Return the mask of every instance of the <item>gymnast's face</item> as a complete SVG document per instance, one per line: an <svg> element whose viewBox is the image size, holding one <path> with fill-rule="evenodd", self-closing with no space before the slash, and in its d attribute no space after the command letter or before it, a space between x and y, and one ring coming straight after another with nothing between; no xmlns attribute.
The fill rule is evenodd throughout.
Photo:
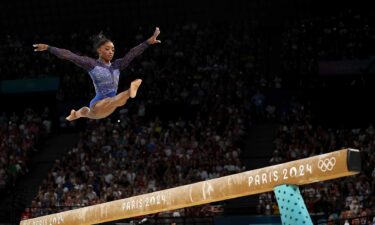
<svg viewBox="0 0 375 225"><path fill-rule="evenodd" d="M97 50L99 57L107 62L110 62L112 59L114 55L114 51L115 51L113 42L109 41L106 42L100 46Z"/></svg>

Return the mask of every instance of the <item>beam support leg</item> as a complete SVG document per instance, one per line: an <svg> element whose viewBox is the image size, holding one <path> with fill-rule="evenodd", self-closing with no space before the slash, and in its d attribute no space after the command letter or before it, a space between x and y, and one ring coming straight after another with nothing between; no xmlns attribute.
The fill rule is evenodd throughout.
<svg viewBox="0 0 375 225"><path fill-rule="evenodd" d="M305 203L301 194L298 186L294 185L282 185L274 187L274 191L279 208L281 216L282 224L285 225L293 225L297 224L306 225L313 225L311 218L306 207Z"/></svg>

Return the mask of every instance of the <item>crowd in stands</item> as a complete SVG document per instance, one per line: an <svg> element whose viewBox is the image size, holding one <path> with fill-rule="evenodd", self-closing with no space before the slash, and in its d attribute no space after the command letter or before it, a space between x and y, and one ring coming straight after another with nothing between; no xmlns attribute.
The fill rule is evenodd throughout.
<svg viewBox="0 0 375 225"><path fill-rule="evenodd" d="M0 113L0 191L7 187L14 186L18 178L28 173L28 163L30 155L39 150L37 146L42 138L46 136L50 131L51 127L51 122L48 108L45 109L43 113L39 114L35 112L32 109L28 108L21 114L14 113L10 114L3 112Z"/></svg>
<svg viewBox="0 0 375 225"><path fill-rule="evenodd" d="M287 114L278 114L275 105L266 105L266 99L260 90L266 88L282 88L286 82L290 82L289 74L302 78L317 74L317 59L363 58L373 53L374 30L367 18L350 12L336 17L324 17L290 25L283 34L282 61L282 74L263 77L257 54L259 39L251 34L251 27L243 25L230 27L200 26L191 23L162 33L163 45L148 50L125 71L126 77L144 79L139 94L128 111L128 106L119 111L116 119L111 118L97 121L87 120L87 128L81 132L78 145L56 162L30 206L24 214L24 219L127 197L239 172L244 170L240 160L241 142L253 119L259 117L281 121L275 140L276 149L269 163L274 164L319 154L349 146L362 150L364 171L358 176L306 186L301 189L311 214L329 213L327 220L344 219L375 214L374 182L375 174L375 130L371 125L366 129L330 129L314 123L308 110L300 103L292 102ZM15 62L19 74L26 72L34 74L57 72L62 76L62 86L56 98L61 101L68 99L89 99L93 96L91 83L85 71L60 61L55 57L44 53L21 65ZM190 107L191 115L173 119L157 118L152 111L148 110L150 105L164 105ZM75 43L71 50L80 49L81 53L89 54L91 46L86 32L86 36L73 34L66 39L52 35L49 40L59 46L69 48L69 43ZM269 215L279 213L273 194L261 194L257 213ZM205 206L187 209L176 213L190 216L209 215L213 212ZM147 38L147 32L141 30L135 39L138 44ZM1 73L11 74L6 67ZM24 44L12 42L16 47ZM27 51L20 46L18 51ZM353 219L352 224L358 223Z"/></svg>
<svg viewBox="0 0 375 225"><path fill-rule="evenodd" d="M281 123L276 133L275 142L276 148L269 164L276 164L324 153L342 148L351 147L362 150L363 172L357 176L326 182L317 183L300 188L309 211L313 215L328 215L322 220L331 224L374 224L372 218L375 213L374 203L375 185L375 137L374 128L371 123L367 128L349 129L324 127L313 121L313 115L302 103L292 102L289 112L280 116ZM319 60L338 60L367 59L375 54L374 40L375 36L374 24L370 16L349 10L336 15L324 16L292 21L284 32L282 42L282 71L286 74L294 74L299 76L300 86L306 85L310 87L326 86L325 82L317 77ZM280 213L273 194L269 193L260 195L258 209L258 213L270 215ZM353 79L348 84L352 86L358 84L357 79ZM361 77L361 84L366 84L366 77ZM364 217L357 219L350 219L356 217Z"/></svg>
<svg viewBox="0 0 375 225"><path fill-rule="evenodd" d="M332 129L321 126L313 122L313 116L302 104L295 102L291 107L290 113L282 117L280 125L276 132L275 141L276 148L270 161L270 164L277 164L321 154L340 149L350 147L361 150L362 157L363 171L358 175L330 181L321 182L301 187L301 192L311 215L326 215L325 221L331 222L328 224L339 224L338 220L352 224L372 224L372 218L375 213L375 130L373 124L363 129ZM270 193L260 195L259 200L258 213L270 215L279 213L274 195ZM365 217L360 219L351 219L357 217Z"/></svg>
<svg viewBox="0 0 375 225"><path fill-rule="evenodd" d="M255 20L250 22L236 25L202 25L190 24L176 28L162 29L161 37L163 44L145 52L142 57L142 70L137 69L133 71L154 81L163 78L176 79L176 72L180 76L193 76L197 70L209 72L210 68L217 69L235 63L232 69L245 74L252 74L251 82L262 87L284 87L282 83L307 86L320 86L325 84L321 80L317 80L318 66L319 60L367 59L375 54L375 33L374 24L371 15L353 10L344 10L338 13L298 19L292 18L286 22L285 26L281 32L280 45L281 49L279 73L274 75L265 75L261 69L261 65L257 58L262 56L260 50L264 44L257 31L259 21ZM35 78L50 76L59 76L62 80L60 92L58 98L92 98L93 90L90 79L82 69L64 62L51 54L32 51L32 43L45 43L70 50L78 54L96 57L90 38L95 32L88 30L83 30L69 34L53 34L42 36L23 37L12 35L5 35L0 38L1 42L0 61L8 66L0 68L2 79ZM152 29L140 28L131 39L113 31L108 31L108 35L115 34L116 57L122 56L131 47L147 39ZM174 87L168 90L167 94L180 93L185 89L181 86L181 90ZM126 48L122 43L127 39Z"/></svg>
<svg viewBox="0 0 375 225"><path fill-rule="evenodd" d="M375 25L371 14L360 12L353 10L344 10L339 13L309 17L301 19L291 19L286 26L283 32L280 45L282 46L281 65L281 76L292 76L299 82L298 86L315 87L325 86L326 82L318 77L319 69L318 64L320 60L348 60L369 59L375 55ZM366 83L367 76L360 82L354 79L346 84L351 86ZM366 68L364 66L361 73L365 73Z"/></svg>

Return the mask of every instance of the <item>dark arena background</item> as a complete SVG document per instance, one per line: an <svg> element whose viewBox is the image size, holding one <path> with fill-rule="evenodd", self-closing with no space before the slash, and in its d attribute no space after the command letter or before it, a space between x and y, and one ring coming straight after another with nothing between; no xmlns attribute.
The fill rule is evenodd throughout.
<svg viewBox="0 0 375 225"><path fill-rule="evenodd" d="M200 225L275 225L288 224L375 225L375 108L372 103L375 96L375 13L369 3L313 0L192 0L188 1L156 0L60 0L7 0L0 3L0 225L111 224ZM139 44L149 46L122 70L118 84L118 93L131 93L133 80L142 79L136 97L128 100L107 117L99 119L80 118L72 121L65 120L72 110L87 106L97 93L93 85L103 74L92 75L96 67L104 69L113 77L116 71L109 67ZM115 44L114 60L108 65L93 46L93 37L101 32ZM88 56L98 65L89 73L72 59L56 56L52 46L70 50L75 57ZM156 27L160 28L159 43L150 43ZM36 52L33 44L48 44L46 51ZM90 108L93 113L100 103ZM296 205L287 206L290 200Z"/></svg>

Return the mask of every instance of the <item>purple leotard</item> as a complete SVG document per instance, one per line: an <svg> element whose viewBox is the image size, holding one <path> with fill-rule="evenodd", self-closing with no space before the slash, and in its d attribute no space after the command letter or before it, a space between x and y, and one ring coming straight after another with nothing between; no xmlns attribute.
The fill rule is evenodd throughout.
<svg viewBox="0 0 375 225"><path fill-rule="evenodd" d="M114 97L117 93L120 71L126 68L133 59L143 53L143 52L148 46L147 42L144 42L139 45L133 48L123 57L116 60L109 65L107 65L100 61L86 56L80 56L73 53L71 51L50 46L47 50L51 53L62 59L68 60L81 67L85 69L89 74L93 82L95 88L96 96L91 100L90 104L90 108L98 101L104 99L108 97Z"/></svg>

